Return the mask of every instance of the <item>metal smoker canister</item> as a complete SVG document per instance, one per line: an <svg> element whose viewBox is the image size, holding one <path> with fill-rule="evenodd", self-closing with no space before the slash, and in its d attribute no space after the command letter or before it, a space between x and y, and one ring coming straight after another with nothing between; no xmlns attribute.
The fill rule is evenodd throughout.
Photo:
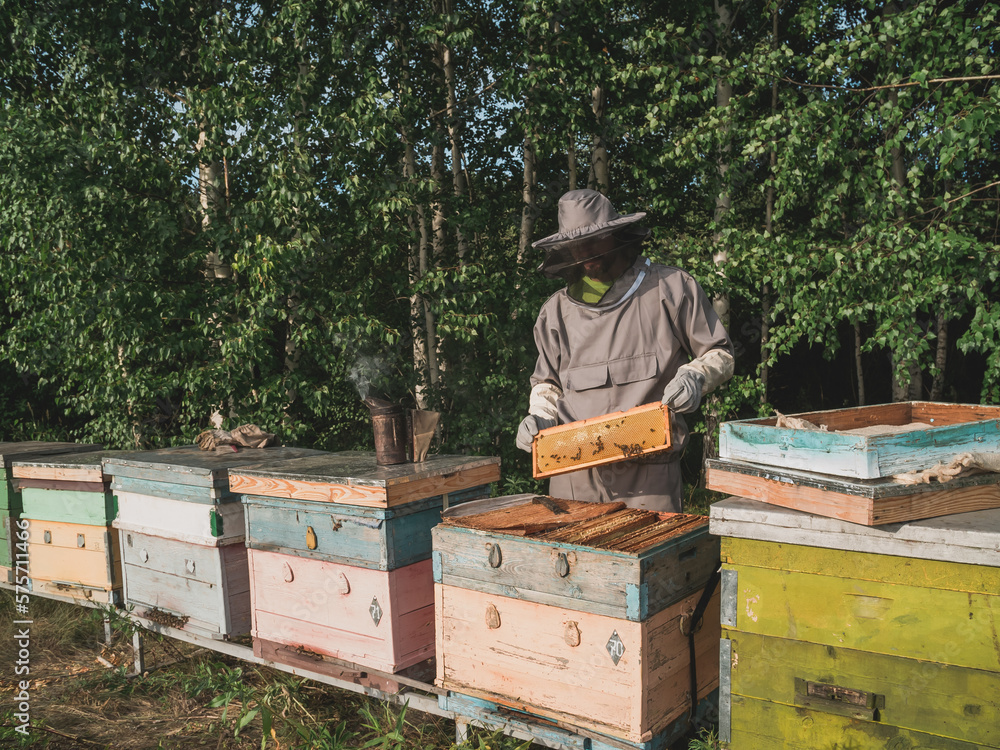
<svg viewBox="0 0 1000 750"><path fill-rule="evenodd" d="M380 465L391 465L407 462L406 448L409 443L406 416L402 407L395 405L381 407L371 407L370 411L372 419L376 457L376 463Z"/></svg>

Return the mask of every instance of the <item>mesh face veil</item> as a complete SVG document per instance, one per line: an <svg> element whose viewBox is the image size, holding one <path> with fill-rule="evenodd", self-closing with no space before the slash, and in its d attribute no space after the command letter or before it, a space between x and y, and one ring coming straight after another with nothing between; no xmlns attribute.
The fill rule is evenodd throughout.
<svg viewBox="0 0 1000 750"><path fill-rule="evenodd" d="M624 259L626 268L634 261L639 252L641 243L648 235L649 231L642 227L630 227L616 231L610 231L600 236L580 241L571 241L551 246L538 270L550 278L562 278L569 284L575 283L585 274L595 276L595 270L613 267L619 259Z"/></svg>
<svg viewBox="0 0 1000 750"><path fill-rule="evenodd" d="M648 230L636 225L646 214L641 212L625 215L619 215L605 195L593 190L583 189L568 192L561 197L558 204L559 232L532 243L533 247L546 250L546 257L538 269L549 278L561 277L571 283L583 276L583 265L635 244L637 250L638 242L648 234Z"/></svg>

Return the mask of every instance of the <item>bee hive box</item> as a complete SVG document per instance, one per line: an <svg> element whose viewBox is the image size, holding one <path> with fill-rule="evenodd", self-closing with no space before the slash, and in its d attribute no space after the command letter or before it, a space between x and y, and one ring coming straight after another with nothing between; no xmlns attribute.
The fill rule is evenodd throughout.
<svg viewBox="0 0 1000 750"><path fill-rule="evenodd" d="M627 509L620 503L600 505L536 496L517 496L469 504L452 510L434 531L435 617L437 636L437 684L456 694L481 699L633 743L648 742L691 707L687 629L691 615L717 563L717 546L708 538L707 517ZM697 702L716 688L718 669L718 596L716 592L695 635Z"/></svg>
<svg viewBox="0 0 1000 750"><path fill-rule="evenodd" d="M115 502L102 468L102 458L115 455L114 451L97 451L40 457L15 461L11 467L12 481L21 491L22 518L28 519L28 555L32 588L35 593L64 597L83 602L116 602L120 600L122 577L117 535L110 529L116 510Z"/></svg>
<svg viewBox="0 0 1000 750"><path fill-rule="evenodd" d="M873 479L854 479L722 459L709 459L706 463L706 489L869 526L875 526L1000 507L1000 474L992 473L962 477L946 482L920 483L905 483L889 477Z"/></svg>
<svg viewBox="0 0 1000 750"><path fill-rule="evenodd" d="M242 489L251 572L254 651L280 662L336 676L344 663L395 674L434 655L433 584L431 572L431 529L440 521L442 510L490 495L490 483L499 479L499 458L437 455L419 463L380 466L370 452L343 452L305 458L266 467L244 467L231 473L231 487Z"/></svg>
<svg viewBox="0 0 1000 750"><path fill-rule="evenodd" d="M987 510L872 528L739 498L729 498L711 506L711 530L722 537L722 607L720 737L738 750L801 750L842 744L853 747L906 748L1000 748L1000 660L996 625L1000 618L1000 510Z"/></svg>
<svg viewBox="0 0 1000 750"><path fill-rule="evenodd" d="M20 517L22 500L20 490L12 481L12 466L15 461L26 460L44 456L85 452L90 452L101 449L101 445L54 442L24 441L26 442L0 442L0 465L4 474L0 480L0 515L4 519L0 527L0 582L14 582L15 577L13 569L16 563L16 551L11 534L11 530L17 531L16 523Z"/></svg>
<svg viewBox="0 0 1000 750"><path fill-rule="evenodd" d="M311 449L280 447L227 451L201 451L196 445L120 454L103 459L103 466L119 496L119 513L113 525L119 532L123 564L123 596L126 606L134 607L137 615L156 623L220 639L246 634L250 628L250 590L243 509L238 496L229 490L229 472L241 466L277 463L323 452Z"/></svg>
<svg viewBox="0 0 1000 750"><path fill-rule="evenodd" d="M778 426L778 417L727 422L720 426L719 458L770 466L861 479L873 479L927 468L939 463L947 463L962 452L1000 452L1000 407L926 402L903 402L791 415L795 419L811 423L815 428Z"/></svg>

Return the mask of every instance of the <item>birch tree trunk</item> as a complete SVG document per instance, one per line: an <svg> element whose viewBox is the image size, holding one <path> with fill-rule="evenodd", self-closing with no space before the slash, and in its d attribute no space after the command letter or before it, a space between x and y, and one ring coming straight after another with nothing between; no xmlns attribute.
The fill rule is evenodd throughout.
<svg viewBox="0 0 1000 750"><path fill-rule="evenodd" d="M893 354L892 401L920 400L923 389L923 373L918 363L911 363L908 367L908 383L901 382L896 376L898 355L894 350ZM905 177L906 173L903 148L894 141L890 147L891 168L891 176L897 192L902 195L905 189ZM887 96L890 112L899 111L898 92L895 88L889 88ZM883 16L890 16L899 13L899 8L894 1L884 7ZM896 40L888 36L886 46L890 53L896 45ZM901 221L906 219L906 211L900 206L897 210L897 216ZM917 321L909 321L907 333L912 333L917 325ZM885 138L894 140L895 131L890 129Z"/></svg>
<svg viewBox="0 0 1000 750"><path fill-rule="evenodd" d="M761 386L760 405L764 406L768 399L769 368L766 350L770 335L771 289L769 284L764 284L761 296L761 320L760 327L761 343L760 366L760 380ZM776 190L773 183L775 176L777 161L776 148L772 145L769 155L769 176L771 181L766 189L765 202L765 233L769 241L773 242L774 236L773 217L776 194ZM772 10L772 26L771 46L774 51L779 46L779 11L782 3L776 2ZM776 77L771 84L771 115L776 115L778 107L778 83Z"/></svg>
<svg viewBox="0 0 1000 750"><path fill-rule="evenodd" d="M862 347L863 341L859 322L855 321L853 325L854 337L854 354L857 378L857 385L858 405L862 406L866 404L866 400L864 376L862 360Z"/></svg>
<svg viewBox="0 0 1000 750"><path fill-rule="evenodd" d="M301 353L295 339L296 330L299 324L299 313L301 280L295 277L289 279L289 286L286 298L287 313L285 323L283 375L285 399L285 403L283 411L285 424L291 425L291 408L297 399L297 390L291 377L298 368ZM304 91L311 68L307 55L303 38L296 34L295 45L299 60L295 91L299 97L299 105L295 113L294 124L294 137L297 148L301 148L303 144L301 128L308 108ZM300 224L299 207L292 207L296 217L296 225ZM301 240L301 226L296 226L295 239ZM300 171L303 165L299 161L295 168Z"/></svg>
<svg viewBox="0 0 1000 750"><path fill-rule="evenodd" d="M413 365L417 378L414 393L416 409L429 409L427 386L436 386L438 378L436 354L436 342L435 317L427 300L415 291L410 292L410 322ZM429 265L429 237L427 216L424 204L416 196L407 217L410 240L407 255L408 275L411 291L427 272ZM410 111L413 92L410 83L409 49L408 44L409 28L402 23L397 41L401 63L399 87L399 107L402 112ZM401 119L400 136L404 146L403 167L403 182L409 188L413 189L418 174L415 143L405 116Z"/></svg>
<svg viewBox="0 0 1000 750"><path fill-rule="evenodd" d="M717 159L717 169L720 188L716 198L714 216L716 226L713 236L713 260L717 274L724 275L728 254L722 243L721 224L731 207L731 199L724 183L728 169L728 126L723 125L720 136L722 144ZM706 432L703 447L702 468L707 460L717 454L715 439L720 418L717 397L710 396L705 400L704 412ZM725 55L731 18L729 8L719 0L714 0L717 33L716 38L717 54ZM732 85L724 77L716 80L716 107L719 111L720 121L725 122L732 95ZM712 305L725 327L729 328L729 294L721 293L714 297Z"/></svg>
<svg viewBox="0 0 1000 750"><path fill-rule="evenodd" d="M536 196L536 182L537 178L536 159L534 142L530 134L526 132L523 147L522 213L519 238L518 255L518 265L525 263L529 253L531 240L538 215Z"/></svg>
<svg viewBox="0 0 1000 750"><path fill-rule="evenodd" d="M592 109L595 119L595 131L593 142L591 168L588 181L588 187L605 194L609 191L610 183L608 157L606 145L604 117L606 100L604 85L598 84L592 91Z"/></svg>
<svg viewBox="0 0 1000 750"><path fill-rule="evenodd" d="M578 172L576 143L575 134L570 130L567 135L567 163L568 191L572 191L577 189Z"/></svg>
<svg viewBox="0 0 1000 750"><path fill-rule="evenodd" d="M723 144L717 158L717 170L719 178L720 190L716 198L714 217L716 228L713 234L713 261L719 274L724 276L724 268L728 258L727 250L722 243L721 223L731 208L731 198L725 185L725 180L729 167L729 147L727 142L729 130L726 111L730 105L732 94L732 84L725 78L719 78L716 83L716 108L720 113L720 119L723 123L720 136ZM731 20L731 13L727 5L719 0L713 0L716 13L717 41L717 54L725 55ZM713 306L723 323L728 327L729 321L729 299L727 294L718 294L713 301Z"/></svg>
<svg viewBox="0 0 1000 750"><path fill-rule="evenodd" d="M935 370L929 398L933 401L940 401L943 396L945 373L947 358L948 336L948 322L945 309L942 307L938 312L935 323L936 331Z"/></svg>
<svg viewBox="0 0 1000 750"><path fill-rule="evenodd" d="M464 203L467 196L467 183L463 166L461 142L461 125L457 105L455 66L453 52L447 40L454 27L447 20L444 27L444 41L437 45L439 64L443 72L446 92L446 121L449 140L453 191L460 203ZM455 222L455 230L458 259L464 259L467 253L467 244L460 222ZM438 10L441 15L449 19L454 12L454 0L441 0Z"/></svg>
<svg viewBox="0 0 1000 750"><path fill-rule="evenodd" d="M206 160L199 160L198 173L198 191L202 230L207 231L217 217L222 206L222 169L218 161ZM217 280L230 278L232 274L231 267L222 261L217 252L213 250L207 253L205 261L205 274L208 279ZM224 421L223 412L224 404L215 404L209 415L209 422L212 427L217 429L221 428ZM200 154L205 148L208 136L207 124L202 123L196 148ZM220 342L216 339L213 349L217 349Z"/></svg>

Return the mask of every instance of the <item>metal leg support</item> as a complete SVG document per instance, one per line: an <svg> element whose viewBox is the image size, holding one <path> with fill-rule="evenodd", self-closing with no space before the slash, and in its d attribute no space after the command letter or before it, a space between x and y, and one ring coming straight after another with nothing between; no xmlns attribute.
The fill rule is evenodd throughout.
<svg viewBox="0 0 1000 750"><path fill-rule="evenodd" d="M468 722L456 717L456 721L455 734L456 744L460 744L469 740L469 728L470 726Z"/></svg>
<svg viewBox="0 0 1000 750"><path fill-rule="evenodd" d="M144 644L142 630L136 630L133 636L134 668L136 674L141 675L145 672L144 655Z"/></svg>

